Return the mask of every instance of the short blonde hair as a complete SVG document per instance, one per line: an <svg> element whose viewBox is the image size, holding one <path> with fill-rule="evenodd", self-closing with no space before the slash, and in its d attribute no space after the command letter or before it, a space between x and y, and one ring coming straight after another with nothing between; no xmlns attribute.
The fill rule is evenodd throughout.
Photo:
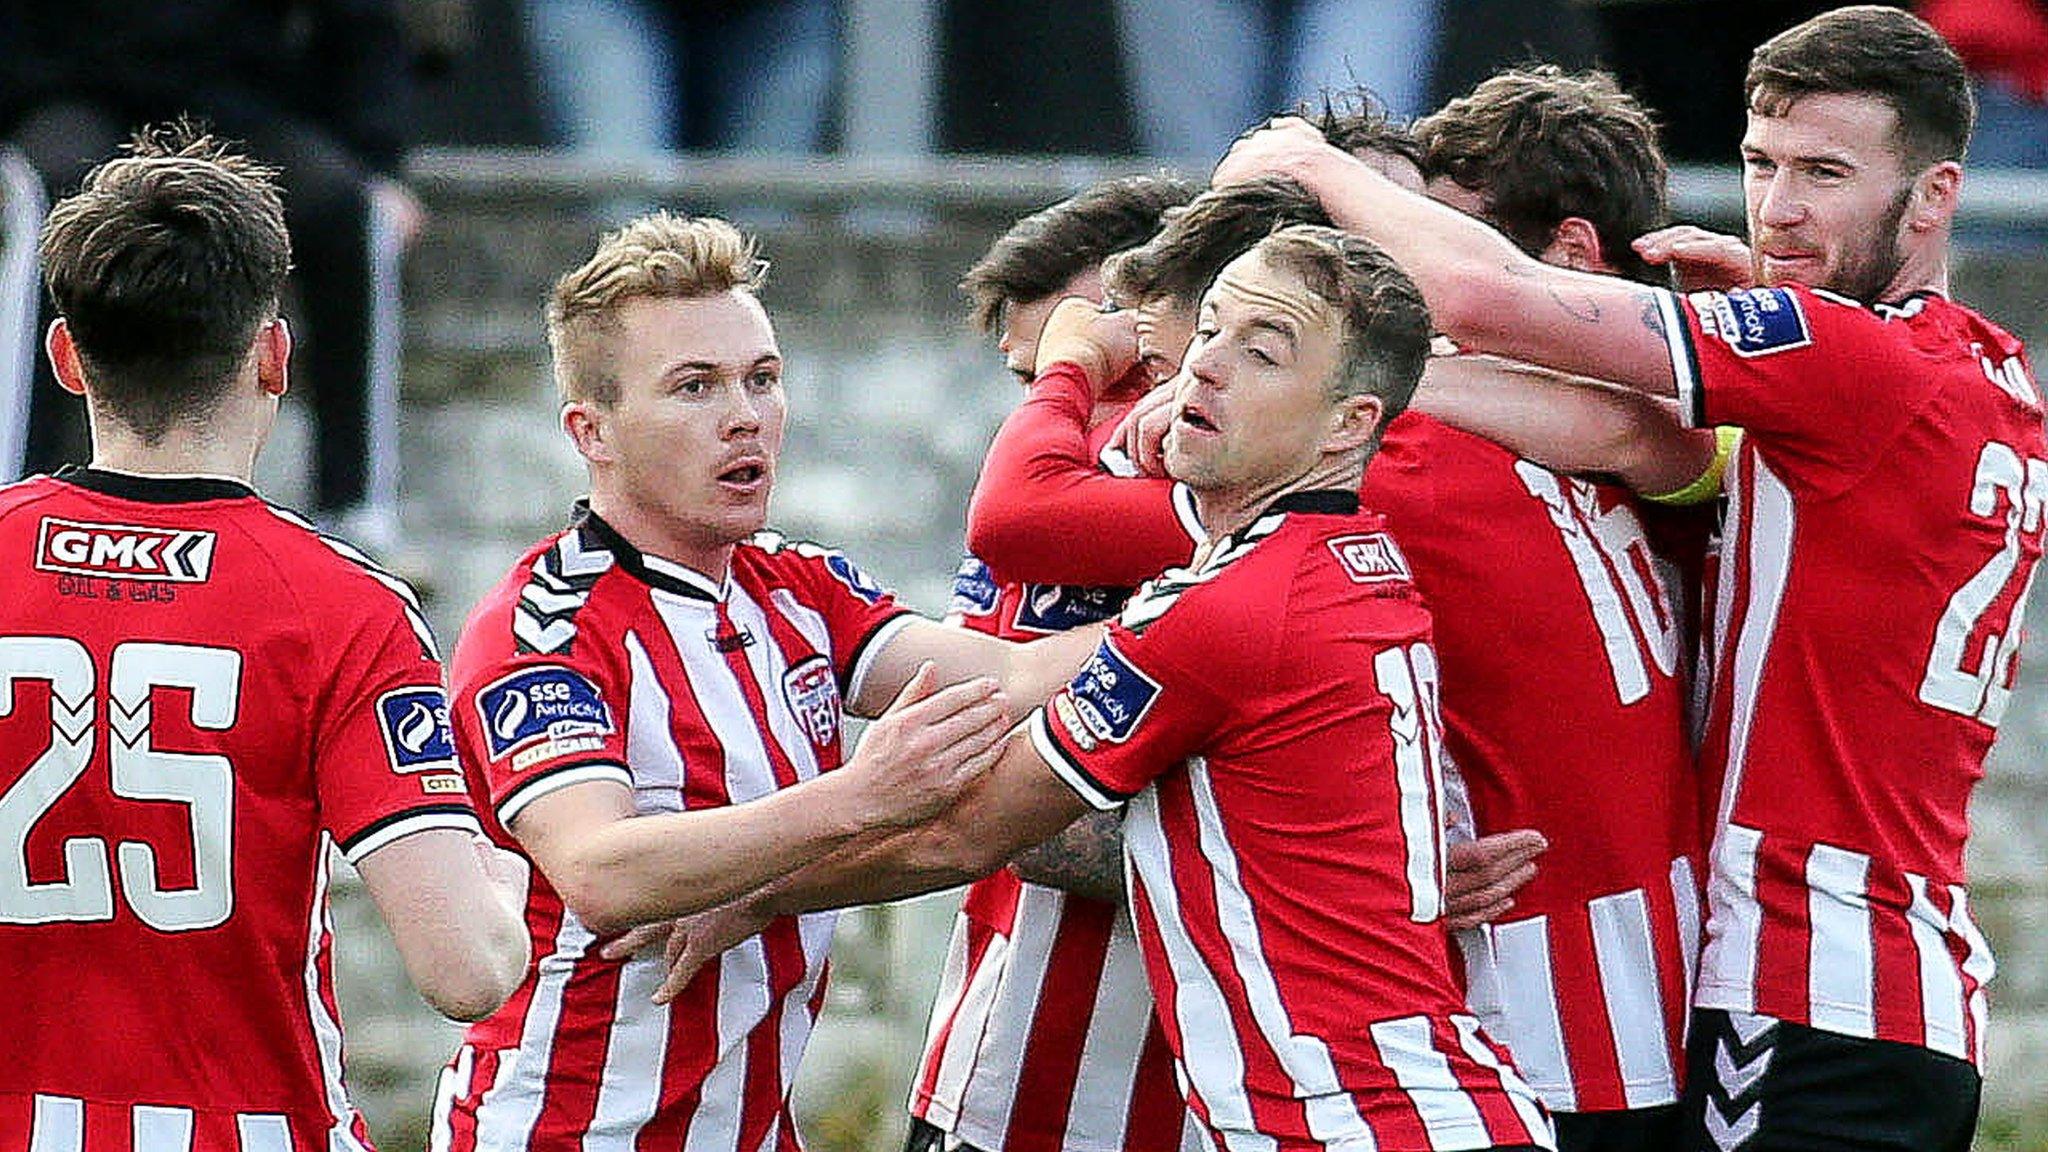
<svg viewBox="0 0 2048 1152"><path fill-rule="evenodd" d="M764 283L768 264L759 258L757 241L723 220L707 217L692 218L658 210L603 235L591 259L557 280L546 306L546 323L558 392L564 402L587 400L603 404L617 403L620 382L612 372L602 337L617 332L617 309L638 298L698 298L737 289L755 294Z"/></svg>

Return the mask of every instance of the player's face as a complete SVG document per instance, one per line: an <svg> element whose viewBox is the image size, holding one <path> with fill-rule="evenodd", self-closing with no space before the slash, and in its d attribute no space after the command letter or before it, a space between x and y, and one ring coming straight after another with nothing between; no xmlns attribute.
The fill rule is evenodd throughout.
<svg viewBox="0 0 2048 1152"><path fill-rule="evenodd" d="M1912 196L1914 176L1895 149L1896 113L1879 98L1861 95L1823 94L1801 97L1779 117L1750 113L1742 146L1747 222L1759 280L1766 284L1797 283L1829 289L1862 301L1883 300L1904 263L1902 221Z"/></svg>
<svg viewBox="0 0 2048 1152"><path fill-rule="evenodd" d="M716 576L722 569L723 550L757 532L764 524L785 422L782 362L770 322L760 303L748 292L734 290L692 299L640 299L627 302L619 311L621 331L612 347L620 398L603 415L617 501L632 510L635 524L659 537L657 552Z"/></svg>
<svg viewBox="0 0 2048 1152"><path fill-rule="evenodd" d="M1033 379L1038 341L1046 321L1055 307L1068 296L1079 296L1098 302L1102 296L1099 272L1091 269L1072 278L1061 288L1043 299L1027 303L1009 303L1003 311L999 348L1004 354L1006 368L1024 384L1029 385Z"/></svg>
<svg viewBox="0 0 2048 1152"><path fill-rule="evenodd" d="M1244 505L1297 479L1319 463L1335 406L1327 387L1339 362L1341 319L1291 271L1274 267L1256 249L1227 265L1204 298L1176 397L1177 412L1164 441L1166 470L1202 496Z"/></svg>
<svg viewBox="0 0 2048 1152"><path fill-rule="evenodd" d="M1140 364L1150 385L1155 387L1168 381L1179 371L1195 329L1196 309L1193 304L1168 298L1160 298L1140 303L1135 310L1135 331Z"/></svg>

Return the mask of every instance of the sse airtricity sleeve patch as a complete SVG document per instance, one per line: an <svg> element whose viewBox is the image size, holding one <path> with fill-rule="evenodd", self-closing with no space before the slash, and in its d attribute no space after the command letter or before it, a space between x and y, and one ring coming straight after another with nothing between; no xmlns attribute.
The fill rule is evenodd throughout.
<svg viewBox="0 0 2048 1152"><path fill-rule="evenodd" d="M537 762L604 749L606 737L616 731L610 710L597 686L580 674L563 666L545 665L525 668L490 683L476 693L474 702L489 757L494 763L510 758L514 772Z"/></svg>
<svg viewBox="0 0 2048 1152"><path fill-rule="evenodd" d="M1797 295L1785 288L1763 287L1719 292L1698 292L1688 297L1700 321L1703 334L1722 340L1737 356L1757 357L1806 347L1813 343L1811 329Z"/></svg>
<svg viewBox="0 0 2048 1152"><path fill-rule="evenodd" d="M440 687L406 687L385 693L377 701L377 717L392 769L400 773L422 772L432 769L455 771L455 753L445 696Z"/></svg>

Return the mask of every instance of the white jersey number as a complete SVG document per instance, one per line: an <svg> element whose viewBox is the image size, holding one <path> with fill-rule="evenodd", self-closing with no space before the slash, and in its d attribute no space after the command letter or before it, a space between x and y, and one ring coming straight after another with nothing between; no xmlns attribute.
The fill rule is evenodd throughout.
<svg viewBox="0 0 2048 1152"><path fill-rule="evenodd" d="M1409 647L1384 649L1374 659L1375 685L1392 703L1390 722L1400 806L1399 818L1406 849L1406 875L1412 898L1411 919L1422 924L1436 921L1443 915L1445 801L1440 737L1439 672L1433 648L1420 642Z"/></svg>
<svg viewBox="0 0 2048 1152"><path fill-rule="evenodd" d="M1992 440L1980 452L1969 507L1973 516L1995 518L2004 504L2005 540L1999 551L1951 596L1938 624L1919 698L1925 703L1997 726L2010 700L2010 682L2020 643L2019 614L2023 612L2038 568L2038 560L2019 573L2026 539L2040 539L2048 503L2048 461L2024 459L2013 447ZM2017 577L2022 583L2004 621L1991 624L2002 631L1987 633L1977 668L1969 668L1969 642L1987 614Z"/></svg>
<svg viewBox="0 0 2048 1152"><path fill-rule="evenodd" d="M1518 461L1515 468L1531 495L1542 501L1573 563L1603 642L1620 703L1630 705L1651 693L1651 665L1665 678L1674 674L1681 645L1678 617L1662 587L1637 565L1655 565L1640 522L1629 507L1601 508L1595 487L1583 481L1561 477L1527 461Z"/></svg>
<svg viewBox="0 0 2048 1152"><path fill-rule="evenodd" d="M112 793L131 800L172 802L186 805L193 846L193 886L167 890L159 884L156 849L139 841L120 841L110 857L106 839L78 836L64 841L62 875L32 882L28 870L27 841L34 828L87 771L95 745L96 677L91 654L76 640L56 637L0 637L0 719L13 714L19 684L41 682L50 686L50 744L0 796L0 923L29 924L114 918L113 862L117 862L123 899L143 922L163 932L199 930L223 924L233 911L233 771L226 756L159 751L151 745L153 688L182 688L190 691L190 724L197 729L224 730L234 725L239 701L241 655L228 649L136 641L119 644L112 653L107 701L108 761Z"/></svg>

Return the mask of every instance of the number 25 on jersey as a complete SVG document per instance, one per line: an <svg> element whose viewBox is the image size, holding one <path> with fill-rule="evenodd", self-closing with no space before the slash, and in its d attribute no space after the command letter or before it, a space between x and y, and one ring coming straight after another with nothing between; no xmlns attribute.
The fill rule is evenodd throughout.
<svg viewBox="0 0 2048 1152"><path fill-rule="evenodd" d="M194 728L225 731L235 723L240 693L241 654L229 649L133 641L114 647L105 697L110 783L114 795L136 801L167 801L186 805L193 844L193 886L170 890L161 888L155 848L137 841L121 841L110 855L106 839L81 835L64 841L62 873L54 878L31 881L26 848L32 830L66 794L79 784L92 759L96 737L95 713L101 702L93 658L83 645L69 637L0 637L0 720L15 713L19 684L42 681L50 686L49 741L26 767L0 761L0 782L18 772L0 795L0 924L107 921L114 917L113 866L117 861L122 898L144 923L166 933L217 927L231 916L234 901L232 859L234 777L226 756L158 751L151 744L152 690L158 687L189 689Z"/></svg>

